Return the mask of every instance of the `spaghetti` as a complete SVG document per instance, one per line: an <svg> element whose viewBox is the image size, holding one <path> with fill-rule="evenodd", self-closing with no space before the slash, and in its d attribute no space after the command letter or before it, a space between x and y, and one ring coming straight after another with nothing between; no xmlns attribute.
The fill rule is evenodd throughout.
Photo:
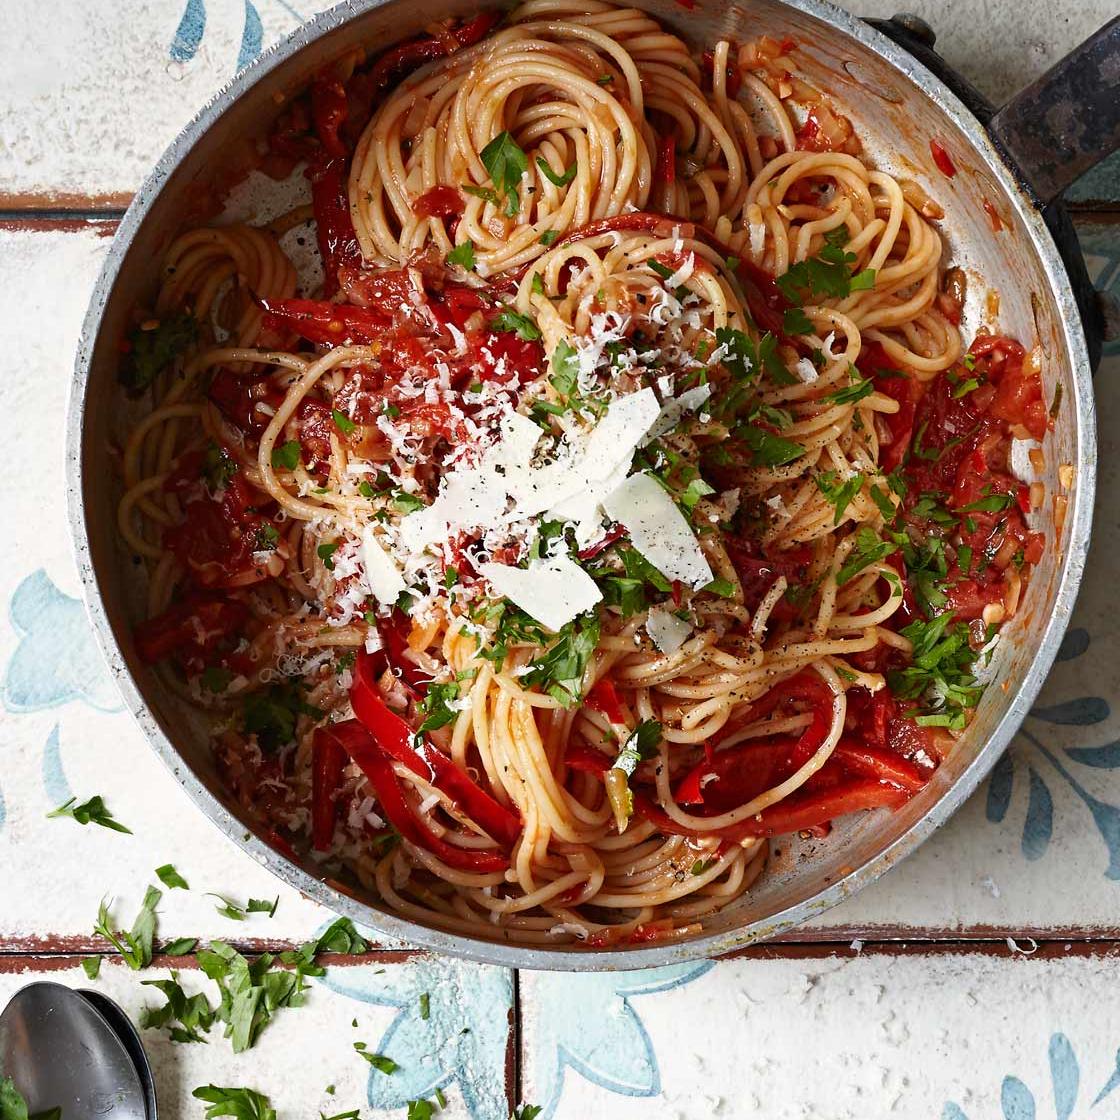
<svg viewBox="0 0 1120 1120"><path fill-rule="evenodd" d="M922 788L972 716L998 624L1012 614L1044 541L1026 523L1039 498L1010 471L1012 440L1042 440L1048 423L1035 356L995 333L961 343L962 277L944 270L933 199L867 164L849 121L793 72L794 42L720 43L700 60L645 13L591 0L531 0L510 14L442 25L370 63L352 58L321 74L275 125L266 159L272 171L306 162L311 203L270 227L195 228L171 243L157 300L126 344L121 380L154 403L123 447L120 534L148 571L148 618L135 629L138 653L213 717L215 751L229 785L281 847L312 851L328 876L350 875L405 917L467 934L537 943L611 944L687 935L748 890L764 867L768 837L807 830L821 835L842 814L903 803ZM313 215L324 275L318 298L297 298L298 278L277 237Z"/></svg>

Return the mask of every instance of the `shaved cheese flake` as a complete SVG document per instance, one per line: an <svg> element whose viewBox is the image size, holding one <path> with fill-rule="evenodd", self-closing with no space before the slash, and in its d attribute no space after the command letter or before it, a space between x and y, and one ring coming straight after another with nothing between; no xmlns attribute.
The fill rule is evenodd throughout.
<svg viewBox="0 0 1120 1120"><path fill-rule="evenodd" d="M693 388L666 402L640 444L644 446L653 440L674 430L680 423L686 412L694 411L708 400L711 393L711 384L704 384Z"/></svg>
<svg viewBox="0 0 1120 1120"><path fill-rule="evenodd" d="M601 593L592 578L569 557L565 555L543 560L533 561L527 569L494 563L483 563L477 569L498 594L511 601L551 631L557 631L601 600Z"/></svg>
<svg viewBox="0 0 1120 1120"><path fill-rule="evenodd" d="M804 357L799 359L793 371L804 384L810 384L818 380L818 372L810 359Z"/></svg>
<svg viewBox="0 0 1120 1120"><path fill-rule="evenodd" d="M712 571L687 521L667 492L649 475L643 472L631 476L603 502L607 514L627 529L633 545L641 555L670 579L677 579L696 590L713 580Z"/></svg>
<svg viewBox="0 0 1120 1120"><path fill-rule="evenodd" d="M636 393L616 399L608 408L606 415L592 431L588 440L580 469L589 481L602 480L612 474L623 459L628 461L644 435L658 417L661 410L655 393L648 386Z"/></svg>
<svg viewBox="0 0 1120 1120"><path fill-rule="evenodd" d="M370 523L363 528L362 535L361 555L366 584L371 594L381 603L393 604L407 588L400 569L380 541L374 525Z"/></svg>
<svg viewBox="0 0 1120 1120"><path fill-rule="evenodd" d="M670 655L676 653L692 633L693 627L688 621L679 618L664 606L656 605L649 610L645 627L648 635L660 652Z"/></svg>

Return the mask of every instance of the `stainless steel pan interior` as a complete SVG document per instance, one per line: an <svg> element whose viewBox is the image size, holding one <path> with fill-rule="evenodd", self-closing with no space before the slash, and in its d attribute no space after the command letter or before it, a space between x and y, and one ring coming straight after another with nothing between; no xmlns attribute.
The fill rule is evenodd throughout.
<svg viewBox="0 0 1120 1120"><path fill-rule="evenodd" d="M1001 329L1043 350L1046 399L1061 385L1062 401L1045 453L1046 500L1038 518L1052 543L996 656L999 685L988 690L968 734L922 793L895 815L877 813L842 822L825 843L781 843L782 852L746 899L711 920L702 936L661 946L610 950L542 949L467 938L416 925L381 909L375 898L350 895L320 880L312 863L294 863L262 841L219 786L198 716L136 659L129 628L139 617L136 570L116 539L115 510L118 493L109 451L126 417L114 375L129 308L151 297L164 248L194 210L199 194L225 182L249 140L264 133L283 95L299 90L320 67L358 43L376 53L439 18L477 12L477 0L353 0L314 20L242 73L197 116L162 158L122 222L84 324L72 394L67 440L72 526L92 621L125 700L145 734L195 803L224 833L286 882L344 915L411 944L507 966L572 970L636 968L716 955L777 934L849 897L915 848L964 801L1007 745L1046 676L1074 603L1088 542L1094 483L1095 441L1089 360L1068 278L1038 210L975 118L939 81L889 40L856 19L818 0L756 0L746 5L712 3L690 11L671 0L637 0L641 5L701 49L722 36L793 35L807 80L834 96L855 122L870 156L883 168L920 182L943 204L947 259L966 268L970 281L965 336L979 324L989 287L999 294ZM950 182L932 166L928 143L935 136L952 152L960 173ZM994 232L983 200L994 206L1006 228Z"/></svg>

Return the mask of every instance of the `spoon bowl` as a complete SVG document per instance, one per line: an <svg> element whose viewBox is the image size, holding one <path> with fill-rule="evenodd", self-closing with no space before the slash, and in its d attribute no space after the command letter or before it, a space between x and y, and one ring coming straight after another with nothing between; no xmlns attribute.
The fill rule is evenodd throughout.
<svg viewBox="0 0 1120 1120"><path fill-rule="evenodd" d="M96 1005L83 994L53 982L35 982L17 992L0 1015L0 1068L25 1098L30 1114L60 1107L64 1120L149 1120L148 1095L133 1057L113 1026Z"/></svg>

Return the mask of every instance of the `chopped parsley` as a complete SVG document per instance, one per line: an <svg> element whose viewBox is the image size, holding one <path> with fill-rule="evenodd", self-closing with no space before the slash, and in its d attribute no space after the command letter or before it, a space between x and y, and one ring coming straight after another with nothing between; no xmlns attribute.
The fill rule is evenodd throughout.
<svg viewBox="0 0 1120 1120"><path fill-rule="evenodd" d="M203 459L202 476L210 493L215 494L224 489L239 469L237 463L228 453L224 447L212 442L208 446Z"/></svg>
<svg viewBox="0 0 1120 1120"><path fill-rule="evenodd" d="M189 884L177 870L173 865L169 863L157 868L155 873L162 883L169 889L180 889L189 890Z"/></svg>
<svg viewBox="0 0 1120 1120"><path fill-rule="evenodd" d="M323 562L325 568L329 571L333 571L335 566L333 556L339 545L338 541L323 542L317 546L317 555Z"/></svg>
<svg viewBox="0 0 1120 1120"><path fill-rule="evenodd" d="M598 618L590 612L568 623L561 629L552 645L530 665L522 680L529 687L539 686L551 696L567 707L579 700L582 694L582 679L587 666L599 642L600 630Z"/></svg>
<svg viewBox="0 0 1120 1120"><path fill-rule="evenodd" d="M516 311L509 307L503 307L495 317L489 322L489 328L496 332L512 332L524 340L529 341L539 340L541 333L535 322L531 318Z"/></svg>
<svg viewBox="0 0 1120 1120"><path fill-rule="evenodd" d="M445 727L456 720L458 713L450 704L460 697L460 686L456 681L442 683L431 682L428 686L425 696L420 705L421 710L427 715L419 729L420 733Z"/></svg>
<svg viewBox="0 0 1120 1120"><path fill-rule="evenodd" d="M480 153L480 158L490 177L497 196L504 199L504 213L511 218L519 212L520 204L518 190L523 177L528 172L528 158L508 131L503 131L487 144Z"/></svg>
<svg viewBox="0 0 1120 1120"><path fill-rule="evenodd" d="M561 231L554 229L543 231L539 238L539 242L547 247L553 245L558 239ZM534 274L534 286L533 291L537 290L536 285L540 283L540 290L537 294L544 294L543 285L538 274Z"/></svg>
<svg viewBox="0 0 1120 1120"><path fill-rule="evenodd" d="M271 685L263 691L251 694L245 701L243 728L245 734L255 735L259 746L266 751L275 751L294 740L297 720L301 714L319 720L324 714L322 710L305 702L299 684L291 681Z"/></svg>
<svg viewBox="0 0 1120 1120"><path fill-rule="evenodd" d="M130 394L137 395L150 386L155 379L174 359L177 355L196 341L198 336L198 324L191 314L183 313L163 318L153 329L138 328L131 335L125 360L120 366L118 378Z"/></svg>
<svg viewBox="0 0 1120 1120"><path fill-rule="evenodd" d="M825 234L825 243L817 257L795 263L776 282L782 293L791 304L801 305L811 298L821 296L842 299L854 291L871 289L875 282L875 271L869 268L852 276L850 267L858 258L844 249L850 237L846 226L841 225Z"/></svg>
<svg viewBox="0 0 1120 1120"><path fill-rule="evenodd" d="M815 480L818 488L829 503L833 505L835 510L834 525L839 525L848 506L860 492L863 486L864 476L858 472L841 481L836 471L828 471L818 475Z"/></svg>
<svg viewBox="0 0 1120 1120"><path fill-rule="evenodd" d="M400 1067L394 1060L382 1054L369 1052L366 1043L358 1041L353 1044L355 1050L369 1065L385 1075L391 1075Z"/></svg>
<svg viewBox="0 0 1120 1120"><path fill-rule="evenodd" d="M357 426L356 423L339 410L333 409L331 415L334 423L342 435L347 436L354 432Z"/></svg>
<svg viewBox="0 0 1120 1120"><path fill-rule="evenodd" d="M967 713L978 702L983 690L973 673L980 654L972 649L969 642L969 626L963 622L953 623L952 611L946 611L929 621L917 620L899 632L913 643L913 664L888 674L888 684L899 699L918 701L919 706L913 712L919 725L962 729L967 721Z"/></svg>
<svg viewBox="0 0 1120 1120"><path fill-rule="evenodd" d="M855 403L874 393L874 382L870 379L864 379L860 377L854 367L849 366L850 384L829 394L826 399L838 404L846 404Z"/></svg>
<svg viewBox="0 0 1120 1120"><path fill-rule="evenodd" d="M418 497L403 490L399 489L393 492L391 499L393 506L398 510L405 513L412 513L424 508L424 502Z"/></svg>
<svg viewBox="0 0 1120 1120"><path fill-rule="evenodd" d="M638 724L625 741L614 764L614 768L623 771L628 777L632 775L639 764L654 757L662 738L662 724L654 720L645 720Z"/></svg>
<svg viewBox="0 0 1120 1120"><path fill-rule="evenodd" d="M219 1087L211 1084L193 1089L192 1096L209 1104L205 1114L206 1120L213 1120L218 1117L232 1117L236 1120L276 1120L276 1114L267 1096L249 1088L239 1087Z"/></svg>
<svg viewBox="0 0 1120 1120"><path fill-rule="evenodd" d="M426 1021L430 1018L430 992L421 992L419 998L419 1011L421 1020Z"/></svg>
<svg viewBox="0 0 1120 1120"><path fill-rule="evenodd" d="M544 176L556 187L563 187L572 182L577 173L577 164L573 162L564 172L558 175L554 172L548 162L543 157L537 156L536 165Z"/></svg>
<svg viewBox="0 0 1120 1120"><path fill-rule="evenodd" d="M156 907L162 897L162 892L157 888L148 886L140 909L130 931L114 930L110 910L111 902L102 899L94 927L94 934L108 941L120 955L125 964L132 970L139 970L151 964L153 952L153 944L156 927Z"/></svg>
<svg viewBox="0 0 1120 1120"><path fill-rule="evenodd" d="M985 496L978 500L958 508L956 513L983 512L999 512L1010 507L1014 502L1014 498L1011 494L1003 493L990 493L990 487L984 487Z"/></svg>
<svg viewBox="0 0 1120 1120"><path fill-rule="evenodd" d="M475 254L475 247L472 241L468 240L457 246L448 253L445 259L446 263L451 266L458 266L469 271L474 270L476 265Z"/></svg>
<svg viewBox="0 0 1120 1120"><path fill-rule="evenodd" d="M289 440L282 445L274 448L271 454L271 463L274 469L281 469L294 470L300 462L301 454L301 444L296 440Z"/></svg>
<svg viewBox="0 0 1120 1120"><path fill-rule="evenodd" d="M275 526L270 523L264 523L258 529L254 541L255 551L274 551L279 541L279 533Z"/></svg>
<svg viewBox="0 0 1120 1120"><path fill-rule="evenodd" d="M814 324L800 307L790 307L783 313L783 332L787 335L805 335L812 334L815 329Z"/></svg>
<svg viewBox="0 0 1120 1120"><path fill-rule="evenodd" d="M837 585L842 586L848 582L857 574L870 565L883 559L898 547L893 541L881 541L874 531L866 526L861 526L856 532L854 545L846 561L837 572Z"/></svg>
<svg viewBox="0 0 1120 1120"><path fill-rule="evenodd" d="M804 455L805 449L801 445L777 435L764 428L755 425L747 424L736 429L736 434L740 436L752 453L752 465L757 466L777 467L790 463Z"/></svg>
<svg viewBox="0 0 1120 1120"><path fill-rule="evenodd" d="M49 818L69 817L84 826L92 823L119 833L131 834L131 830L113 817L99 794L79 805L75 803L77 799L73 797L46 815Z"/></svg>
<svg viewBox="0 0 1120 1120"><path fill-rule="evenodd" d="M143 1029L167 1029L171 1041L178 1043L205 1043L205 1035L213 1025L215 1016L206 994L201 992L189 997L179 982L179 973L172 969L169 979L141 981L142 985L154 988L164 995L166 1002L163 1006L146 1008L141 1012L140 1025Z"/></svg>

